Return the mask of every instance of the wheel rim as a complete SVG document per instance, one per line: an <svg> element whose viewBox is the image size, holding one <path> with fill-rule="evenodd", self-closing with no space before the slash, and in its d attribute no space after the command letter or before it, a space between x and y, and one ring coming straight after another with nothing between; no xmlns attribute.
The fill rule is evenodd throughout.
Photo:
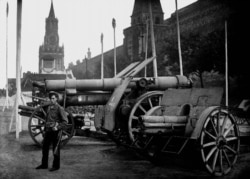
<svg viewBox="0 0 250 179"><path fill-rule="evenodd" d="M38 107L32 114L29 119L29 121L28 126L30 135L32 139L38 146L42 146L45 132L45 125L46 113L43 107ZM65 129L63 129L62 134L61 142L61 146L65 145L75 134L74 126L74 122L72 114L66 111L68 119L68 123Z"/></svg>
<svg viewBox="0 0 250 179"><path fill-rule="evenodd" d="M203 126L200 139L201 151L202 159L205 165L207 170L212 174L216 176L221 176L227 174L232 168L236 161L238 156L240 143L239 136L238 128L233 116L229 113L226 109L216 108L208 115Z"/></svg>
<svg viewBox="0 0 250 179"><path fill-rule="evenodd" d="M162 97L164 92L160 91L154 91L145 94L139 98L133 107L130 114L128 124L128 130L130 139L132 143L134 142L135 146L139 148L144 148L149 141L153 138L146 135L140 136L142 135L138 135L139 133L140 128L138 118L140 115L144 115L145 114L152 108L161 104Z"/></svg>

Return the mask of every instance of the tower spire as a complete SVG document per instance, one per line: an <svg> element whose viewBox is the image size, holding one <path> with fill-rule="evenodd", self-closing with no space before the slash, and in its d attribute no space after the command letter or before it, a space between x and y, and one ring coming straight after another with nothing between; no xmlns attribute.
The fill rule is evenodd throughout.
<svg viewBox="0 0 250 179"><path fill-rule="evenodd" d="M51 6L49 16L49 18L55 18L55 16L53 4L53 0L51 0Z"/></svg>

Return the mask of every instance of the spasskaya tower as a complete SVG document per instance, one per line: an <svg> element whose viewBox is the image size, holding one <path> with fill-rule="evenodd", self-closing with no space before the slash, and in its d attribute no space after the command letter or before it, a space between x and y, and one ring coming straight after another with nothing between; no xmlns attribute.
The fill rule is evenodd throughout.
<svg viewBox="0 0 250 179"><path fill-rule="evenodd" d="M39 73L42 74L64 74L65 72L64 59L64 46L59 46L58 24L58 20L55 16L53 4L51 1L51 5L49 15L47 19L46 17L46 26L44 40L43 44L39 48Z"/></svg>

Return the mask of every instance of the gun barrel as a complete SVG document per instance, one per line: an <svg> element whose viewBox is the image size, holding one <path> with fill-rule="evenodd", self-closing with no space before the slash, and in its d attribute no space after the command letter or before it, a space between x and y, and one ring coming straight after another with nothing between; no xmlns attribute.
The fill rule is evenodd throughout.
<svg viewBox="0 0 250 179"><path fill-rule="evenodd" d="M23 105L19 105L18 108L19 109L27 111L30 111L32 112L37 108L28 106Z"/></svg>
<svg viewBox="0 0 250 179"><path fill-rule="evenodd" d="M20 109L20 111L18 113L22 116L30 117L33 112L34 112L36 108L34 107L27 106L21 105L20 106L19 104L18 109Z"/></svg>
<svg viewBox="0 0 250 179"><path fill-rule="evenodd" d="M90 91L97 90L108 91L112 91L118 86L122 83L123 78L107 78L105 79L88 79L78 80L74 79L58 80L46 80L45 82L46 90L49 91L62 91L66 90L77 91ZM184 76L176 75L178 76L174 76L151 78L145 78L148 80L153 82L148 86L149 90L164 90L168 88L172 88L185 87L190 86L190 81ZM136 86L136 81L140 80L142 78L134 78L130 83L127 88L131 88Z"/></svg>

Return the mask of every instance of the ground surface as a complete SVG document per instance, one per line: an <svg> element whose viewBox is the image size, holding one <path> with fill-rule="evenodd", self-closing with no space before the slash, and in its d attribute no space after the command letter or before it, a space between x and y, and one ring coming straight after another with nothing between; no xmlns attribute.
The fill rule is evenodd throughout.
<svg viewBox="0 0 250 179"><path fill-rule="evenodd" d="M61 168L59 171L51 172L47 170L36 170L35 167L39 165L41 160L41 149L34 144L27 132L22 132L18 141L15 137L15 133L0 136L0 179L34 179L32 178L41 179L52 178L55 179L88 178L106 179L113 178L142 178L211 178L211 176L201 167L197 165L194 161L181 158L166 158L166 162L159 166L155 165L144 158L136 154L135 151L122 147L118 147L112 142L108 140L102 140L94 138L80 137L73 137L70 141L61 151ZM244 154L241 154L234 169L225 178L242 178L242 177L250 174L250 156L249 152ZM50 158L52 154L50 152ZM50 160L50 166L52 161Z"/></svg>
<svg viewBox="0 0 250 179"><path fill-rule="evenodd" d="M17 141L15 132L8 133L10 121L11 113L0 113L0 179L70 179L74 178L95 179L128 179L147 179L170 178L212 178L197 160L200 156L199 153L185 153L180 156L169 157L163 156L161 157L162 165L157 165L152 163L144 157L138 154L133 150L123 147L118 147L110 140L104 136L83 137L76 136L71 139L68 144L61 149L61 167L59 171L51 172L47 170L37 170L34 168L40 164L42 155L41 148L36 146L25 128L27 128L27 123L23 123L23 131ZM233 170L226 177L216 177L219 178L249 178L246 176L250 176L250 153L248 149L246 153L241 153ZM52 161L52 152L50 152L50 168Z"/></svg>

